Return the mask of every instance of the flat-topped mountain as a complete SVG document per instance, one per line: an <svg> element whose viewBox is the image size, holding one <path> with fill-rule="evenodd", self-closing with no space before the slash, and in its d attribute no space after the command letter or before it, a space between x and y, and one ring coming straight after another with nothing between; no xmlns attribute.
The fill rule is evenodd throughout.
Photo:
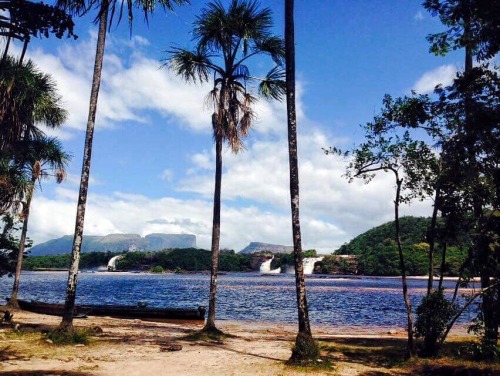
<svg viewBox="0 0 500 376"><path fill-rule="evenodd" d="M171 234L156 233L150 234L143 237L137 234L111 234L103 236L84 236L81 251L84 252L119 252L131 250L146 251L153 252L171 248L196 248L196 236L189 234ZM30 250L30 255L35 256L70 253L72 249L73 236L67 235L60 238L50 240L32 247Z"/></svg>
<svg viewBox="0 0 500 376"><path fill-rule="evenodd" d="M293 246L286 246L266 243L258 242L251 242L249 245L239 252L239 253L243 254L247 254L260 253L270 252L274 254L288 254L293 252Z"/></svg>

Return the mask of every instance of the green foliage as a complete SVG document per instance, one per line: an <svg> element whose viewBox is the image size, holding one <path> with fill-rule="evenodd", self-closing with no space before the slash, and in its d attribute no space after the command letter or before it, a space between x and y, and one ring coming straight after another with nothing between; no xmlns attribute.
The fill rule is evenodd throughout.
<svg viewBox="0 0 500 376"><path fill-rule="evenodd" d="M482 306L484 303L479 303L478 306L477 316L472 320L472 324L468 327L468 332L474 334L478 340L469 343L461 348L461 353L475 360L496 360L500 359L500 348L498 345L497 340L494 340L495 336L487 332L495 329L489 328L485 325L484 314L484 310Z"/></svg>
<svg viewBox="0 0 500 376"><path fill-rule="evenodd" d="M356 237L336 250L334 254L344 254L359 255L366 249L373 248L381 244L395 242L395 228L394 221L390 221L380 226L375 227ZM400 235L402 244L405 245L417 244L425 241L428 228L430 224L430 218L405 216L400 218L401 233Z"/></svg>
<svg viewBox="0 0 500 376"><path fill-rule="evenodd" d="M162 266L158 265L155 266L150 269L151 274L152 273L155 273L160 274L164 273L164 270Z"/></svg>
<svg viewBox="0 0 500 376"><path fill-rule="evenodd" d="M438 16L443 24L449 28L446 31L429 35L427 38L431 44L430 51L437 55L445 55L452 50L463 48L470 46L475 48L478 60L490 59L496 55L500 49L500 37L498 32L500 15L500 0L471 0L467 1L453 0L426 0L422 5L433 15ZM464 29L467 23L470 31L467 36Z"/></svg>
<svg viewBox="0 0 500 376"><path fill-rule="evenodd" d="M10 214L5 214L2 218L3 228L0 234L0 276L7 274L11 275L15 271L19 247L19 239L12 233L18 230L13 218ZM26 246L27 247L32 246L30 241Z"/></svg>
<svg viewBox="0 0 500 376"><path fill-rule="evenodd" d="M64 345L85 344L89 344L89 337L92 335L91 330L87 329L73 329L65 330L57 329L48 332L45 336L47 340L48 338L54 345Z"/></svg>
<svg viewBox="0 0 500 376"><path fill-rule="evenodd" d="M371 229L356 237L336 250L334 254L341 254L356 255L358 264L358 274L365 275L395 276L400 275L399 260L395 239L395 226L393 221ZM400 217L401 237L408 275L426 275L428 270L428 257L429 245L425 242L431 219L420 217ZM451 246L447 247L444 275L449 276L457 276L461 266L467 256L467 250L462 246ZM435 264L436 271L440 266L441 254L442 250L438 247L436 251ZM463 234L462 234L462 239L471 239ZM322 261L328 263L330 259L326 258Z"/></svg>
<svg viewBox="0 0 500 376"><path fill-rule="evenodd" d="M320 263L321 267L321 272L324 274L343 274L341 275L357 274L357 270L358 266L356 259L350 259L333 255L329 255L324 257Z"/></svg>
<svg viewBox="0 0 500 376"><path fill-rule="evenodd" d="M25 259L23 263L23 270L51 269L65 269L69 268L71 261L71 254L62 254L60 255L32 256ZM88 253L82 253L80 257L80 269L88 269L106 266L108 262L112 257L118 255L113 253L93 252Z"/></svg>
<svg viewBox="0 0 500 376"><path fill-rule="evenodd" d="M271 269L283 268L281 269L283 269L289 266L294 265L294 261L293 254L276 254L271 262Z"/></svg>
<svg viewBox="0 0 500 376"><path fill-rule="evenodd" d="M126 253L124 259L117 261L117 269L122 270L138 269L141 270L148 269L155 265L161 266L165 270L179 270L192 272L210 270L211 266L211 252L203 249L188 248L186 249L178 249L166 250L154 253L134 252ZM247 271L251 270L251 256L236 254L233 252L224 252L219 255L219 271Z"/></svg>
<svg viewBox="0 0 500 376"><path fill-rule="evenodd" d="M457 306L453 304L445 298L442 288L438 290L433 290L430 294L425 296L416 310L417 317L415 325L416 338L423 338L423 343L421 347L420 355L424 357L433 357L438 355L439 347L438 341L445 331L448 323L457 310Z"/></svg>
<svg viewBox="0 0 500 376"><path fill-rule="evenodd" d="M303 252L303 256L304 258L309 257L317 257L317 253L315 249L310 249L312 250L307 250Z"/></svg>

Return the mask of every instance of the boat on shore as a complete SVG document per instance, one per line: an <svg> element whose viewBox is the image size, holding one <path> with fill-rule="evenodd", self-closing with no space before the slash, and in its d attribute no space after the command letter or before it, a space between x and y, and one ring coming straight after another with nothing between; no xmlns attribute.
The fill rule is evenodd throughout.
<svg viewBox="0 0 500 376"><path fill-rule="evenodd" d="M201 306L196 309L172 308L160 308L148 307L142 304L134 306L110 305L76 305L74 309L74 318L80 318L90 316L107 316L115 318L120 318L149 320L204 320L205 316L206 308ZM24 310L36 313L59 316L62 316L64 311L64 304L57 304L34 301L18 300L19 307Z"/></svg>

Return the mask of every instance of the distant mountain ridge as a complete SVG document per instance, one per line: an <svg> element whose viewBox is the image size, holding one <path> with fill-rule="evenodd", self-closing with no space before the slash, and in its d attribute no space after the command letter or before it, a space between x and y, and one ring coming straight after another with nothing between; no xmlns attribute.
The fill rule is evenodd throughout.
<svg viewBox="0 0 500 376"><path fill-rule="evenodd" d="M241 254L249 254L265 252L270 252L274 254L288 254L293 252L293 246L286 246L266 243L258 242L251 242L249 245L239 252Z"/></svg>
<svg viewBox="0 0 500 376"><path fill-rule="evenodd" d="M154 252L170 248L196 248L196 236L189 234L173 234L153 233L142 237L137 234L111 234L104 236L84 236L81 251L84 252L120 252L132 249ZM33 256L52 255L70 253L72 249L73 235L66 235L60 238L50 240L32 247L29 254Z"/></svg>

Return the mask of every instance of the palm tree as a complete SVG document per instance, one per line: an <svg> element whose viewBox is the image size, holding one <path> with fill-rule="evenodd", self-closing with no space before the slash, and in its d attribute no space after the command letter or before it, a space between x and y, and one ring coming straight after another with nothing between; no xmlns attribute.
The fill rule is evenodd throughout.
<svg viewBox="0 0 500 376"><path fill-rule="evenodd" d="M44 137L30 142L27 148L23 159L27 161L26 166L31 176L31 180L27 188L26 196L21 215L23 223L18 254L14 281L12 293L9 305L16 308L19 307L17 299L19 288L20 277L25 248L25 246L31 203L36 183L41 181L42 178L46 178L50 176L55 176L57 183L61 183L66 175L65 168L71 157L68 153L64 152L60 141L55 138L48 137Z"/></svg>
<svg viewBox="0 0 500 376"><path fill-rule="evenodd" d="M170 50L165 65L188 82L208 82L213 75L213 88L206 99L213 107L212 124L215 143L216 159L212 238L211 250L212 258L208 317L204 330L217 331L215 323L216 298L218 267L220 232L220 210L222 170L222 143L227 142L232 151L236 153L242 149L242 139L247 135L254 116L252 106L256 99L247 89L249 83L259 81L259 93L268 98L280 99L284 91L284 85L280 68L284 55L283 40L271 34L272 22L271 11L267 8L260 10L258 2L250 1L232 0L227 10L220 1L210 3L202 11L195 21L193 34L196 45L193 51L177 48ZM269 55L278 66L270 71L266 78L260 80L250 75L249 68L246 64L249 59L260 55Z"/></svg>
<svg viewBox="0 0 500 376"><path fill-rule="evenodd" d="M297 148L297 129L295 98L295 53L294 30L294 0L285 0L285 37L286 59L286 89L288 133L291 208L292 228L294 251L294 259L296 286L296 293L298 313L298 333L291 359L293 361L306 361L317 360L319 356L319 348L312 336L309 320L304 276L299 209L299 178Z"/></svg>
<svg viewBox="0 0 500 376"><path fill-rule="evenodd" d="M65 121L67 114L61 104L61 98L57 93L56 84L50 75L40 72L31 60L20 64L14 58L7 56L0 72L0 89L2 104L0 108L0 157L11 155L18 148L20 140L29 141L44 134L39 128L40 124L50 128L58 127Z"/></svg>
<svg viewBox="0 0 500 376"><path fill-rule="evenodd" d="M125 2L114 0L57 0L57 6L73 14L82 15L97 6L99 11L95 21L99 26L93 76L85 141L78 201L71 261L68 278L64 313L60 326L60 330L68 330L72 328L73 318L73 311L75 303L77 280L81 247L83 236L85 214L91 161L93 137L101 77L106 35L108 24L112 24L115 11L119 9L119 16L118 23L121 19ZM147 21L149 13L153 12L157 2L164 9L173 10L173 5L189 4L189 0L140 0L133 2L127 1L127 13L130 26L133 19L133 6L140 8L143 12Z"/></svg>

